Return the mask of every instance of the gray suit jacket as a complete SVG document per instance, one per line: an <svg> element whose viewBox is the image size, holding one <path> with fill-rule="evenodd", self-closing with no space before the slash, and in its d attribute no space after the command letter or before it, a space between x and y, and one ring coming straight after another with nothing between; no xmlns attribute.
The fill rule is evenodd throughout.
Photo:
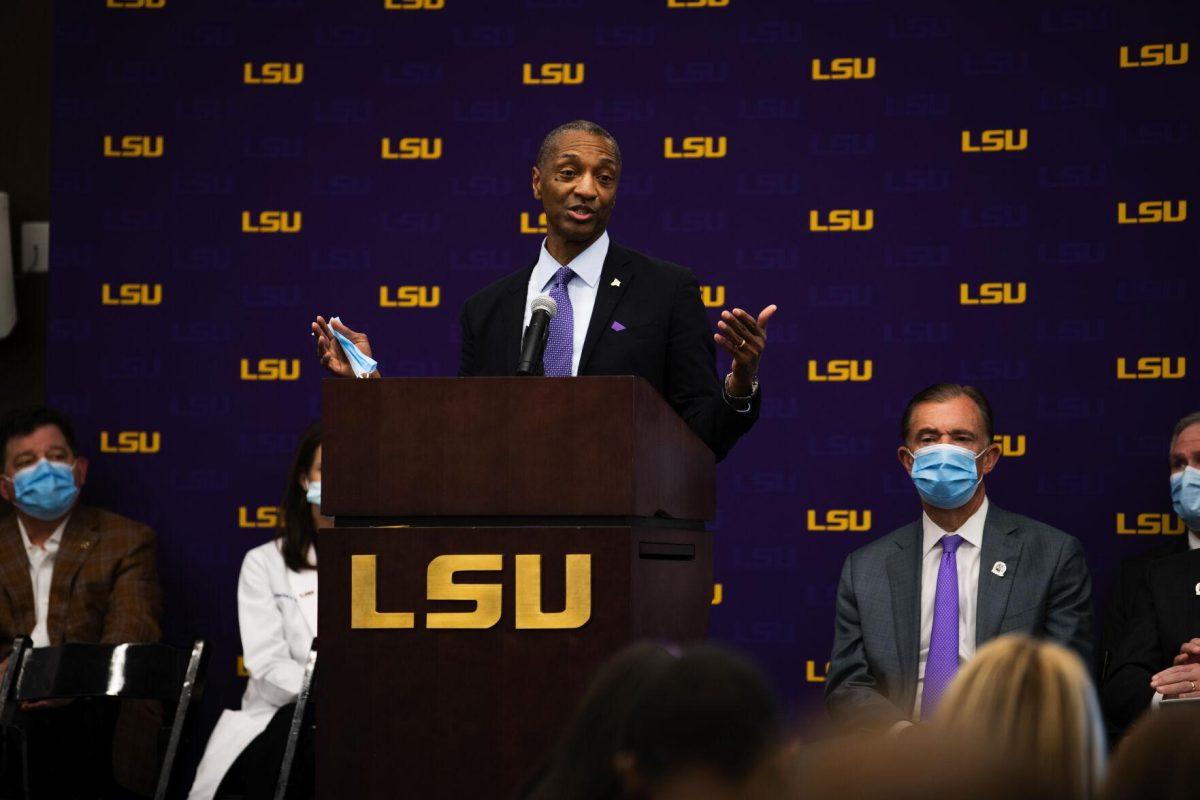
<svg viewBox="0 0 1200 800"><path fill-rule="evenodd" d="M918 679L921 600L922 525L919 519L851 553L845 561L838 587L834 644L825 689L826 705L833 719L854 727L884 727L911 716ZM1052 639L1074 650L1090 665L1093 617L1090 578L1080 543L1070 535L1026 517L1001 510L993 502L985 518L977 604L976 641L979 645L1001 634L1019 632ZM992 566L999 560L1007 564L1003 577L993 574Z"/></svg>

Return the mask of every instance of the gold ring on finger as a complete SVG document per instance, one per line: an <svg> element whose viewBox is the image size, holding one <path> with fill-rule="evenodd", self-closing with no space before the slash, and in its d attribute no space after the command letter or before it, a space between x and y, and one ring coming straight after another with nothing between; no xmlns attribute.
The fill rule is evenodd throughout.
<svg viewBox="0 0 1200 800"><path fill-rule="evenodd" d="M743 348L746 343L746 339L744 337L737 347L739 350Z"/></svg>

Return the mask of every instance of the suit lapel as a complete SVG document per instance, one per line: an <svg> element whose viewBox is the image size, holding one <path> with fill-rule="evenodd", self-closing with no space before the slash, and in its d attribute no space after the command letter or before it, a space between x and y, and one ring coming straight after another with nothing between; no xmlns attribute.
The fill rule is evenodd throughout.
<svg viewBox="0 0 1200 800"><path fill-rule="evenodd" d="M29 561L19 530L15 511L7 520L0 524L0 579L8 596L13 617L13 635L28 635L36 624L33 591L29 573Z"/></svg>
<svg viewBox="0 0 1200 800"><path fill-rule="evenodd" d="M1200 636L1200 550L1196 550L1187 553L1185 557L1188 567L1186 571L1186 585L1181 588L1188 600L1186 604L1190 612L1185 621L1188 625L1187 634L1190 638Z"/></svg>
<svg viewBox="0 0 1200 800"><path fill-rule="evenodd" d="M501 300L501 329L503 333L503 342L505 369L505 376L514 375L520 355L520 350L524 333L524 320L525 302L529 281L536 262L514 275Z"/></svg>
<svg viewBox="0 0 1200 800"><path fill-rule="evenodd" d="M633 277L629 252L610 243L599 281L595 303L585 338L577 374L583 376L590 358L605 329L609 324L616 307L627 289Z"/></svg>
<svg viewBox="0 0 1200 800"><path fill-rule="evenodd" d="M980 562L980 569L977 599L976 647L996 636L1002 623L1012 587L1018 573L1022 545L1017 526L1010 516L993 504L989 508L985 522ZM998 562L1004 564L1003 575L998 575L992 570Z"/></svg>
<svg viewBox="0 0 1200 800"><path fill-rule="evenodd" d="M51 645L62 644L69 599L75 576L94 545L99 533L92 515L87 508L76 507L69 519L55 557L52 575L47 622L47 633Z"/></svg>
<svg viewBox="0 0 1200 800"><path fill-rule="evenodd" d="M914 699L918 672L920 625L921 547L921 526L920 522L911 524L901 532L896 541L897 550L889 555L886 562L894 619L898 655L903 683L902 689L904 704L900 707L910 707Z"/></svg>

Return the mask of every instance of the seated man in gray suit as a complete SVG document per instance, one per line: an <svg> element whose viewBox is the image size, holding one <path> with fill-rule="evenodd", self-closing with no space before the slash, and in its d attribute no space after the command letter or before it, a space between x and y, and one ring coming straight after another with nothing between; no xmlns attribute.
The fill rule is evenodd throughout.
<svg viewBox="0 0 1200 800"><path fill-rule="evenodd" d="M1079 541L1061 531L989 504L983 478L994 470L1001 454L993 441L992 413L986 398L975 387L938 383L918 393L904 410L898 456L916 486L924 510L923 517L853 552L845 561L837 592L835 637L826 687L826 706L836 721L858 728L898 728L930 715L956 671L985 641L1005 633L1022 632L1059 641L1090 663L1092 614L1090 578Z"/></svg>

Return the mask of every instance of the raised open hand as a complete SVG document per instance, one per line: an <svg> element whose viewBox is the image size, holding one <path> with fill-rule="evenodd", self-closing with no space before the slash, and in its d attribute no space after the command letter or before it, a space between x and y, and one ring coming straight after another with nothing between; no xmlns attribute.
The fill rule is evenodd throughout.
<svg viewBox="0 0 1200 800"><path fill-rule="evenodd" d="M330 330L330 325L347 338L366 356L371 358L372 354L367 335L347 328L339 321L328 321L318 315L311 326L317 345L317 354L320 361L330 372L339 377L353 378L355 375L347 355Z"/></svg>
<svg viewBox="0 0 1200 800"><path fill-rule="evenodd" d="M757 375L767 338L767 324L777 310L777 306L773 304L763 309L756 319L740 308L723 311L718 322L719 333L714 334L714 340L732 356L731 377L727 380L726 390L731 396L744 397L751 395L754 381Z"/></svg>

